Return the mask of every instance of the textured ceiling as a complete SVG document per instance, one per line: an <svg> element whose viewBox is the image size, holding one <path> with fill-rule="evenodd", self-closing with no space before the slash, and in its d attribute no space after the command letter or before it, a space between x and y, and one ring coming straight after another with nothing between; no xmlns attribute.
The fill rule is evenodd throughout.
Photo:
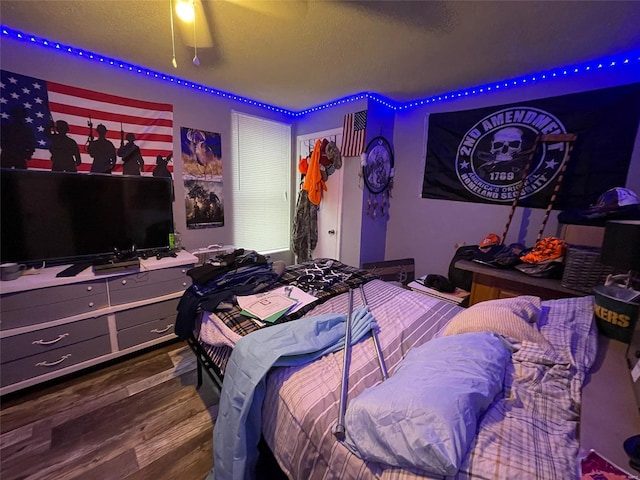
<svg viewBox="0 0 640 480"><path fill-rule="evenodd" d="M178 68L173 70L170 0L115 1L1 0L0 21L4 26L166 73L201 84L293 110L299 110L363 91L374 92L398 101L406 101L640 49L640 1L441 1L291 1L199 0L195 39L200 66L194 65L194 30L175 18L175 45Z"/></svg>

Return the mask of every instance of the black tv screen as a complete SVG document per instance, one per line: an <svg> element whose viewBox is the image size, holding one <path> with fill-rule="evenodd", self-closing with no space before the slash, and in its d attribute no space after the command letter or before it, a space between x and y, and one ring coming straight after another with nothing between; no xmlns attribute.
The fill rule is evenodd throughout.
<svg viewBox="0 0 640 480"><path fill-rule="evenodd" d="M170 246L169 237L173 230L172 195L171 179L155 177L2 169L0 173L1 223L0 237L1 262L17 262L32 265L40 264L55 265L110 257L116 250L125 251L133 249L140 252L164 249Z"/></svg>

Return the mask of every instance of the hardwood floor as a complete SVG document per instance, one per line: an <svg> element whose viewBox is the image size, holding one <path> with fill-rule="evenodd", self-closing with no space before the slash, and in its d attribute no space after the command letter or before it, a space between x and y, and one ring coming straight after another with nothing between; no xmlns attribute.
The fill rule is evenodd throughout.
<svg viewBox="0 0 640 480"><path fill-rule="evenodd" d="M81 479L120 480L165 479L198 480L206 477L212 466L212 431L218 408L219 392L204 373L202 387L197 390L196 362L193 354L185 342L176 342L74 377L26 392L8 395L1 399L0 412L0 479L5 480L26 480L47 479L64 480Z"/></svg>

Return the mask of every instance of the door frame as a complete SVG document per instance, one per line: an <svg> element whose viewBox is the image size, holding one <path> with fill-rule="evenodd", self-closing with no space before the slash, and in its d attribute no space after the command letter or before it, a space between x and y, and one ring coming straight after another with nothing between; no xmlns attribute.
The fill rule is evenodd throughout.
<svg viewBox="0 0 640 480"><path fill-rule="evenodd" d="M296 136L296 192L296 199L300 188L301 179L302 175L297 167L297 164L300 160L308 155L308 151L303 150L302 145L305 141L312 140L315 145L315 140L336 136L336 145L341 145L343 128L332 128L334 129L325 130ZM336 245L336 259L339 259L341 254L341 246L342 238L341 234L342 226L342 215L343 211L342 206L344 175L341 175L341 184L336 186L335 190L338 196L337 197L338 206L336 224L337 222ZM318 241L320 241L321 233L318 231Z"/></svg>

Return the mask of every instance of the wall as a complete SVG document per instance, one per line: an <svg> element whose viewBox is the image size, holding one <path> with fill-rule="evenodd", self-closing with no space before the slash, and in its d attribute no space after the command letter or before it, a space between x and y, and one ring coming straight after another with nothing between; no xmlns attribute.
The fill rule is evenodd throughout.
<svg viewBox="0 0 640 480"><path fill-rule="evenodd" d="M389 213L383 216L377 215L374 219L373 215L367 215L365 206L361 212L362 225L361 232L361 242L360 265L365 263L379 261L385 259L386 239L388 236L388 229ZM393 143L394 123L394 112L387 107L380 104L374 101L370 101L368 108L366 142L365 147L377 136L383 136L388 140L394 149ZM365 205L369 199L370 195L365 186L363 194L363 204ZM375 202L375 197L371 196L372 202ZM394 196L395 187L391 193ZM378 195L378 199L382 198Z"/></svg>
<svg viewBox="0 0 640 480"><path fill-rule="evenodd" d="M510 207L427 199L420 199L426 147L426 127L429 113L468 109L569 93L640 81L640 72L614 69L575 78L567 78L471 98L467 98L399 112L395 114L378 103L364 99L317 111L296 119L256 107L140 76L64 54L4 38L0 46L0 68L48 80L136 98L174 104L174 151L179 152L179 130L181 126L221 133L224 162L229 162L230 142L230 114L233 109L258 116L292 124L292 151L295 152L296 135L342 127L344 114L368 108L367 144L374 136L382 134L391 141L395 156L395 176L388 219L370 219L364 213L363 202L366 196L360 177L360 158L349 158L344 161L345 175L342 244L343 258L355 265L367 261L415 257L417 274L436 273L445 274L456 243L477 244L482 237L490 232L502 233ZM175 162L174 167L176 194L174 213L177 230L181 232L183 245L189 250L215 243L232 244L231 215L225 216L225 227L200 230L187 230L186 225L180 162ZM529 247L535 239L545 211L540 209L517 209L507 242L523 239ZM640 139L637 139L626 186L640 194ZM233 200L228 192L230 184L229 168L224 168L224 206L228 213L233 207ZM557 232L557 213L553 211L544 234L551 235ZM297 160L292 158L292 170L297 166ZM286 254L282 258L290 262L291 256Z"/></svg>
<svg viewBox="0 0 640 480"><path fill-rule="evenodd" d="M0 47L0 68L42 79L132 98L173 104L173 129L175 159L174 164L175 195L174 214L176 228L181 234L183 245L188 251L212 244L233 244L231 217L228 213L234 208L230 192L231 180L229 167L231 144L231 111L234 110L290 124L294 123L291 117L260 108L208 94L200 93L188 87L182 87L163 81L137 75L95 62L91 62L77 57L20 42L3 37ZM220 133L222 138L224 205L226 213L224 226L216 228L187 230L186 225L182 168L179 158L180 146L180 127L189 127ZM285 254L284 259L289 260L289 256ZM273 254L272 259L280 258Z"/></svg>
<svg viewBox="0 0 640 480"><path fill-rule="evenodd" d="M559 95L613 86L640 81L640 71L620 67L574 78L564 78L525 87L519 87L473 98L468 97L434 105L401 111L396 114L393 145L395 150L395 183L387 231L385 259L415 257L417 275L436 273L446 275L449 263L455 251L455 243L462 242L471 245L477 244L487 233L494 232L501 236L507 220L510 206L480 204L429 199L421 199L421 194L426 152L428 114L469 109ZM529 209L517 208L505 243L524 241L526 246L533 246L545 213L545 209ZM640 195L640 130L635 145L626 186ZM557 211L552 211L544 233L547 236L558 234Z"/></svg>

